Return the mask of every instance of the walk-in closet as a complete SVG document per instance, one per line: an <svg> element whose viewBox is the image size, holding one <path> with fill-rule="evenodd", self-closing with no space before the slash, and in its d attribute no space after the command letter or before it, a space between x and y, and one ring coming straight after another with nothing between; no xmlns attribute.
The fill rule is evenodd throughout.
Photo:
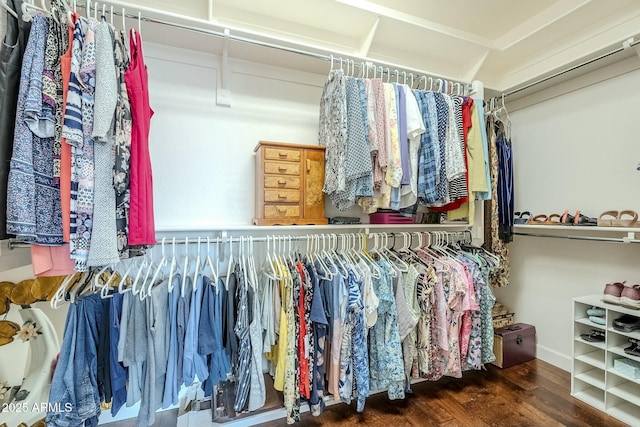
<svg viewBox="0 0 640 427"><path fill-rule="evenodd" d="M640 425L640 198L640 145L636 143L640 72L640 1L369 0L196 0L180 1L0 0L0 277L0 427L109 426L421 426Z"/></svg>

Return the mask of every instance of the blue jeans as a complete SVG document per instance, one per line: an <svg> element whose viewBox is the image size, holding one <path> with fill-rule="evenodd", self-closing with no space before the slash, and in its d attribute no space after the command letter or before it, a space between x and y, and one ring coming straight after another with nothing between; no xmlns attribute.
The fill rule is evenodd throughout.
<svg viewBox="0 0 640 427"><path fill-rule="evenodd" d="M52 381L49 398L50 407L62 408L62 412L47 412L46 424L51 427L55 426L64 427L78 426L87 421L87 425L96 426L100 412L100 398L97 386L97 360L98 328L102 314L102 302L99 294L92 294L69 306L60 355Z"/></svg>

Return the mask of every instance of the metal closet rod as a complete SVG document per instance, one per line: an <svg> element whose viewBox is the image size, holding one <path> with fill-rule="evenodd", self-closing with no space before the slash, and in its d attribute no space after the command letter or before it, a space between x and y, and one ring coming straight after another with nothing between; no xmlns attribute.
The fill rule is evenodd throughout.
<svg viewBox="0 0 640 427"><path fill-rule="evenodd" d="M551 75L530 83L526 85L504 93L503 96L507 97L525 90L573 71L621 52L640 43L640 40L636 40L623 43L623 46L609 52L600 55L596 57L558 72Z"/></svg>
<svg viewBox="0 0 640 427"><path fill-rule="evenodd" d="M538 233L532 233L514 232L515 235L532 237L551 238L561 239L576 240L599 241L613 242L618 243L640 243L640 240L636 239L614 238L603 237L585 236L575 235L577 236L565 235L554 235Z"/></svg>
<svg viewBox="0 0 640 427"><path fill-rule="evenodd" d="M267 242L267 238L272 242L306 241L311 239L322 240L324 235L325 240L336 236L341 239L345 239L346 236L353 237L365 234L368 238L375 235L386 235L390 237L403 236L402 232L372 232L368 233L324 233L301 235L296 236L284 234L256 237L249 236L229 237L216 237L206 236L182 238L165 238L156 240L156 244L160 245L164 242L165 245L179 244L198 244L198 239L200 239L200 244L215 243L238 243L242 241L249 243ZM432 236L445 235L449 238L460 239L472 239L471 231L415 231L407 232L410 236L416 233L426 233ZM9 239L8 245L9 249L24 248L30 247L31 243Z"/></svg>
<svg viewBox="0 0 640 427"><path fill-rule="evenodd" d="M322 54L291 47L231 34L230 32L222 32L164 20L153 18L147 16L128 13L125 10L124 17L151 23L163 25L222 38L226 38L230 40L251 44L297 54L328 62L335 61L339 63L342 59L342 55ZM473 92L471 83L454 80L404 66L400 66L386 62L364 58L348 59L345 54L345 60L354 61L354 66L361 69L363 66L360 62L364 63L364 67L372 67L378 64L384 68L383 72L390 75L395 74L396 69L401 75L402 71L414 73L414 76L419 82L421 78L429 77L449 82L453 84L461 84L465 86L469 93ZM114 8L113 14L122 17L122 6L120 12ZM77 3L77 7L86 9L87 3ZM97 4L106 4L110 6L108 2L95 2ZM92 8L94 2L89 2ZM100 6L97 10L101 11Z"/></svg>

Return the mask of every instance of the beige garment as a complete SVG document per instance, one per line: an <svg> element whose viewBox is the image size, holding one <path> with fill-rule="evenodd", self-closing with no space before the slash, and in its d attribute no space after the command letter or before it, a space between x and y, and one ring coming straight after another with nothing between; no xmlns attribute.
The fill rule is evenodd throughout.
<svg viewBox="0 0 640 427"><path fill-rule="evenodd" d="M488 184L486 179L485 166L485 160L480 123L481 117L474 101L471 110L472 125L467 136L467 142L466 147L467 155L467 159L469 198L470 202L466 202L459 208L448 213L448 219L453 220L465 218L469 218L469 225L474 225L475 209L475 192L488 192Z"/></svg>

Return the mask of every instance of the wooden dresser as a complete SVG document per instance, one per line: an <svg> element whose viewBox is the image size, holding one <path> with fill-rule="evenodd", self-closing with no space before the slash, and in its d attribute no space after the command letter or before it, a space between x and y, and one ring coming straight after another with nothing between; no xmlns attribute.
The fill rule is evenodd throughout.
<svg viewBox="0 0 640 427"><path fill-rule="evenodd" d="M256 154L255 225L311 225L327 224L328 220L324 217L324 194L322 190L324 183L324 159L325 147L264 141L260 141L254 150Z"/></svg>

